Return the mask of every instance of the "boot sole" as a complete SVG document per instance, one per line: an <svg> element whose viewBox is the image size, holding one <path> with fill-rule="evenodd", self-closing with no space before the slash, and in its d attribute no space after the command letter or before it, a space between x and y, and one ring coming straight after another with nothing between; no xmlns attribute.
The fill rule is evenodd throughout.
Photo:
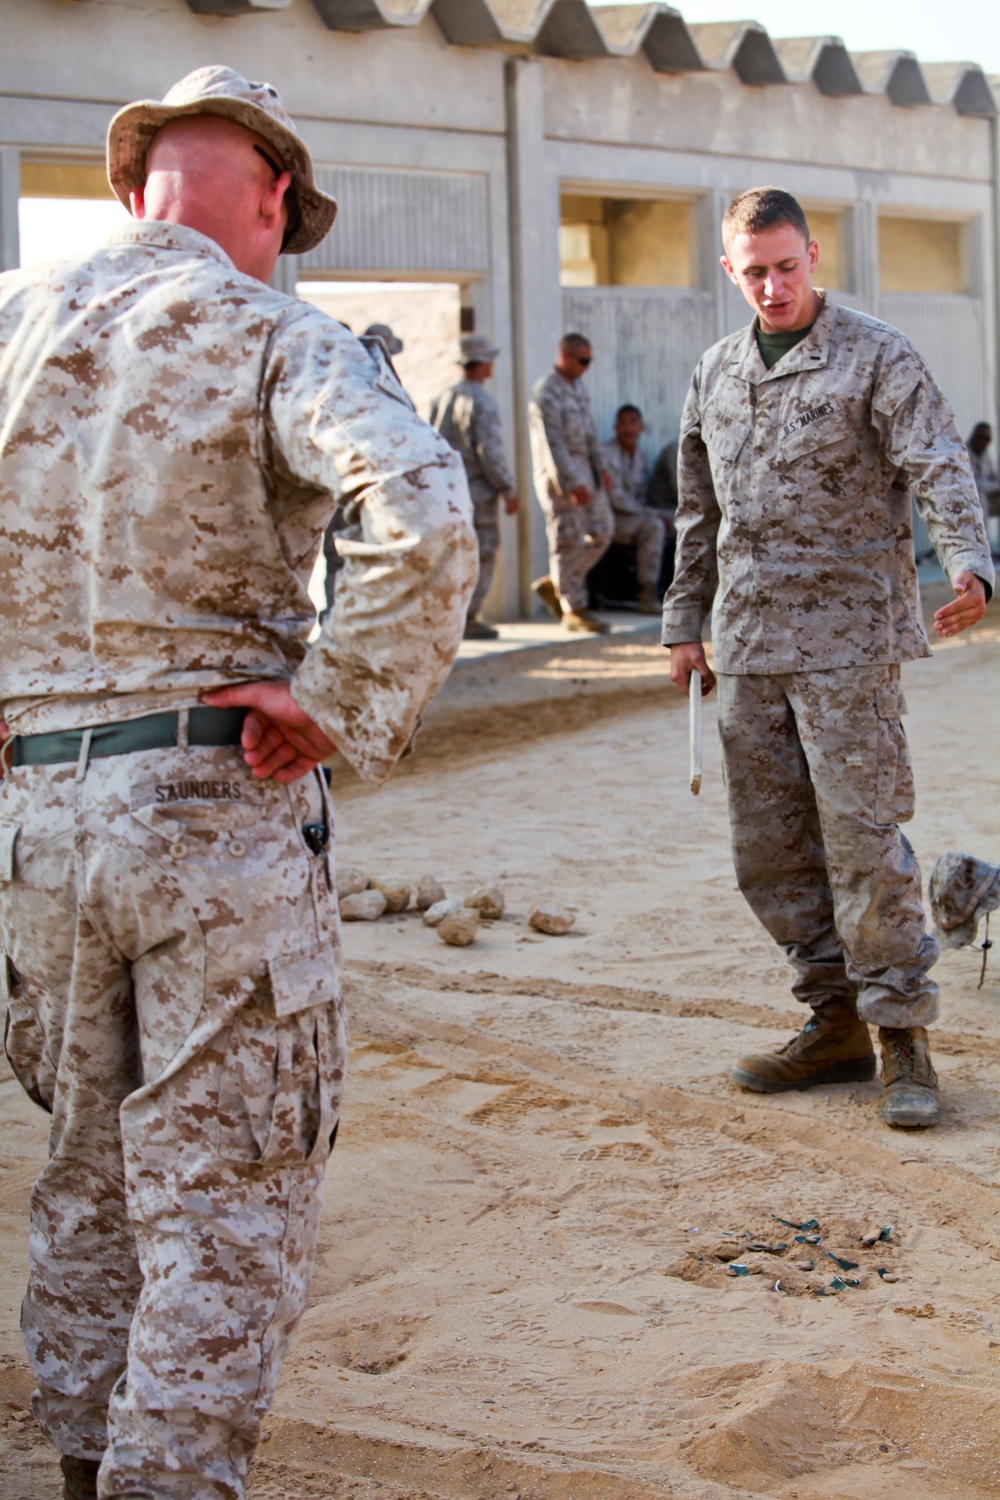
<svg viewBox="0 0 1000 1500"><path fill-rule="evenodd" d="M871 1081L877 1074L877 1057L872 1053L870 1057L841 1063L806 1077L793 1080L781 1080L770 1078L736 1067L731 1070L730 1078L742 1087L756 1092L771 1093L806 1090L819 1085Z"/></svg>
<svg viewBox="0 0 1000 1500"><path fill-rule="evenodd" d="M537 588L536 583L531 583L531 590L543 605L550 615L558 621L563 618L562 604L554 587Z"/></svg>

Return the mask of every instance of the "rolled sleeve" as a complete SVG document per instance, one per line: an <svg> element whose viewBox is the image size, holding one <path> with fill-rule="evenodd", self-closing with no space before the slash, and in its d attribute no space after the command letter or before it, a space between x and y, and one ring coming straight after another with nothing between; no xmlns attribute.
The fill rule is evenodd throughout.
<svg viewBox="0 0 1000 1500"><path fill-rule="evenodd" d="M348 524L359 528L355 539L337 539L344 566L338 575L335 606L291 682L292 694L364 780L383 782L412 738L421 713L446 677L461 641L467 608L479 567L467 481L460 458L413 410L381 351L369 351L329 319L297 320L274 349L266 391L266 428L269 442L297 483L330 490L344 507Z"/></svg>
<svg viewBox="0 0 1000 1500"><path fill-rule="evenodd" d="M995 584L995 573L972 468L950 406L916 352L902 341L898 347L890 346L876 379L872 405L874 419L887 453L908 484L944 572L952 581L960 571L968 571L982 578L989 598Z"/></svg>
<svg viewBox="0 0 1000 1500"><path fill-rule="evenodd" d="M665 598L661 641L666 646L701 640L705 620L710 613L718 582L717 545L721 514L712 479L707 450L702 438L697 371L683 411L678 466L679 501L676 516L677 543L674 580Z"/></svg>

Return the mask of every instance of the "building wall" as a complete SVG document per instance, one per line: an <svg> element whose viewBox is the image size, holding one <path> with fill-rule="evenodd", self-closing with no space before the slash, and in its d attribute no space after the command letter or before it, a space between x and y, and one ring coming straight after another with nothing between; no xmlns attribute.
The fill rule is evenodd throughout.
<svg viewBox="0 0 1000 1500"><path fill-rule="evenodd" d="M718 223L731 193L754 183L777 181L806 201L825 228L837 224L835 274L841 299L900 325L920 346L955 404L963 430L996 412L997 354L995 124L945 105L896 108L885 93L830 98L812 84L747 86L731 71L655 73L645 55L584 61L448 43L434 19L357 34L326 29L312 0L292 0L288 8L227 17L196 15L180 0L4 0L4 45L0 53L0 258L16 264L16 212L21 163L97 164L110 114L129 98L158 97L187 70L215 61L276 83L314 153L320 178L342 200L341 216L326 244L297 263L282 261L279 281L290 291L301 277L388 277L459 282L463 304L503 349L494 384L509 431L522 495L531 493L526 410L531 385L550 365L559 335L572 325L593 337L596 357L589 380L602 437L620 400L636 400L646 411L651 449L674 436L690 372L705 346L748 320L748 310L719 267ZM688 286L561 288L558 241L562 194L654 200L658 194L687 199L694 222ZM879 216L963 222L964 292L882 291L879 278ZM530 578L545 567L544 531L537 506L524 505L519 522L504 520L502 567L490 603L493 613L511 618L531 607ZM649 262L640 232L626 279L642 280Z"/></svg>

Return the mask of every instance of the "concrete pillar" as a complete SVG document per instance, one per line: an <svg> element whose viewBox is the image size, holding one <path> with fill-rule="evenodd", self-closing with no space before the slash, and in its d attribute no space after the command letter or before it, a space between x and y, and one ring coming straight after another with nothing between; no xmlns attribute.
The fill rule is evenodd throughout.
<svg viewBox="0 0 1000 1500"><path fill-rule="evenodd" d="M273 288L290 296L295 296L295 291L299 270L299 258L294 255L287 255L281 254L278 258L269 283Z"/></svg>
<svg viewBox="0 0 1000 1500"><path fill-rule="evenodd" d="M992 315L988 320L989 336L992 356L991 377L991 391L994 413L994 458L998 450L996 433L1000 433L1000 331L1000 114L986 123L991 133L992 217L984 238L986 248L983 267L983 290L987 305L992 301Z"/></svg>
<svg viewBox="0 0 1000 1500"><path fill-rule="evenodd" d="M509 236L504 232L502 243L494 243L491 254L491 274L462 285L462 307L471 313L474 326L469 331L485 335L495 341L501 352L487 388L497 401L500 408L507 451L525 515L529 510L530 496L523 488L519 458L520 403L514 396L515 363L512 352L508 266ZM524 613L521 582L520 516L508 517L501 505L500 514L500 552L493 584L483 606L483 617L491 622L521 619ZM501 214L506 232L507 204L491 205L491 219ZM460 367L456 364L453 377L459 378Z"/></svg>
<svg viewBox="0 0 1000 1500"><path fill-rule="evenodd" d="M527 410L532 384L552 365L562 328L558 256L558 184L551 180L546 158L543 63L536 58L515 58L506 63L507 124L512 313L516 472L522 503L520 522L520 602L523 615L541 612L530 593L530 579L548 570L544 522L539 506L533 501Z"/></svg>
<svg viewBox="0 0 1000 1500"><path fill-rule="evenodd" d="M713 189L701 195L696 206L697 259L699 284L712 294L715 306L716 339L722 339L730 330L730 283L721 263L722 248L720 231L722 219L733 194L723 189Z"/></svg>
<svg viewBox="0 0 1000 1500"><path fill-rule="evenodd" d="M878 227L877 203L864 197L847 212L845 230L845 248L848 264L848 282L855 304L870 315L879 316Z"/></svg>
<svg viewBox="0 0 1000 1500"><path fill-rule="evenodd" d="M2 147L0 151L0 271L17 269L20 264L19 229L20 167L20 153L16 148Z"/></svg>

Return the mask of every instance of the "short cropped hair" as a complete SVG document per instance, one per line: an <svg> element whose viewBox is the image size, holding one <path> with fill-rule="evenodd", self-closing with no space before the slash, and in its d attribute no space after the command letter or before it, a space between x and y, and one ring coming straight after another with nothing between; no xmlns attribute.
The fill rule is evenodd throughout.
<svg viewBox="0 0 1000 1500"><path fill-rule="evenodd" d="M615 423L625 414L634 414L641 422L643 418L642 412L638 406L632 403L624 403L616 410Z"/></svg>
<svg viewBox="0 0 1000 1500"><path fill-rule="evenodd" d="M576 332L570 332L563 336L560 341L559 348L561 353L572 355L579 349L592 349L590 341L586 336Z"/></svg>
<svg viewBox="0 0 1000 1500"><path fill-rule="evenodd" d="M773 187L763 187L747 190L737 195L728 206L721 225L723 245L727 252L734 238L741 233L756 234L788 224L801 232L808 244L810 236L806 215L798 201L786 191Z"/></svg>

